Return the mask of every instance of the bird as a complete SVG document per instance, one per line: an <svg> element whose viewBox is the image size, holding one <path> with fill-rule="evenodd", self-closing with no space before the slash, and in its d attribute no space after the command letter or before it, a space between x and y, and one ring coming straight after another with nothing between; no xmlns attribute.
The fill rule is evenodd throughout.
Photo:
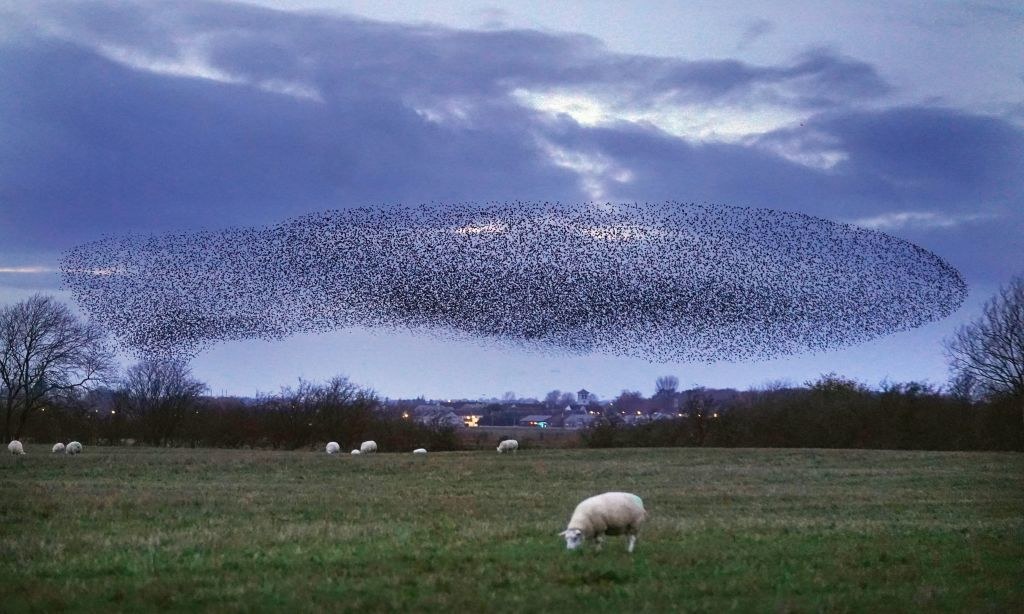
<svg viewBox="0 0 1024 614"><path fill-rule="evenodd" d="M190 357L220 342L245 339L279 339L299 333L320 333L352 327L425 330L454 339L527 347L543 353L604 354L662 362L755 361L852 345L947 317L964 301L967 289L960 272L938 256L910 242L878 231L789 211L681 201L617 203L601 202L488 201L332 209L294 217L269 226L106 237L73 247L61 257L61 282L85 314L105 328L124 350L141 355Z"/></svg>

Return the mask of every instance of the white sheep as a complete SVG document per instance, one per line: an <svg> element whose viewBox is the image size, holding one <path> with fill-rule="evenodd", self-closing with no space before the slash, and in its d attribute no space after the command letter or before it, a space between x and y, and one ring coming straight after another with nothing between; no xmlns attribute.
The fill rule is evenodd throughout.
<svg viewBox="0 0 1024 614"><path fill-rule="evenodd" d="M326 444L326 454L331 455L336 454L340 452L340 445L336 442L333 441Z"/></svg>
<svg viewBox="0 0 1024 614"><path fill-rule="evenodd" d="M73 441L69 442L65 448L65 453L70 455L74 455L82 453L83 448L82 444L77 441Z"/></svg>
<svg viewBox="0 0 1024 614"><path fill-rule="evenodd" d="M59 442L55 443L52 449L52 453L57 454L57 453L61 453L65 451L65 446L63 443Z"/></svg>
<svg viewBox="0 0 1024 614"><path fill-rule="evenodd" d="M412 453L415 454L427 454L427 450L424 448L416 448L418 449L414 449Z"/></svg>
<svg viewBox="0 0 1024 614"><path fill-rule="evenodd" d="M353 449L350 454L353 455L358 455L361 453L360 450L356 449Z"/></svg>
<svg viewBox="0 0 1024 614"><path fill-rule="evenodd" d="M8 445L9 452L13 455L24 455L25 453L22 443L18 440L12 440Z"/></svg>
<svg viewBox="0 0 1024 614"><path fill-rule="evenodd" d="M641 498L635 494L620 492L608 492L585 499L576 506L565 531L558 534L565 538L567 549L574 550L581 546L585 539L593 539L599 551L603 543L605 534L612 535L626 534L628 538L627 551L633 553L639 529L647 515Z"/></svg>
<svg viewBox="0 0 1024 614"><path fill-rule="evenodd" d="M519 446L518 441L514 439L507 439L500 442L497 448L497 453L512 452L516 452Z"/></svg>
<svg viewBox="0 0 1024 614"><path fill-rule="evenodd" d="M377 451L377 446L376 442L372 440L362 442L359 449L361 454L373 453Z"/></svg>

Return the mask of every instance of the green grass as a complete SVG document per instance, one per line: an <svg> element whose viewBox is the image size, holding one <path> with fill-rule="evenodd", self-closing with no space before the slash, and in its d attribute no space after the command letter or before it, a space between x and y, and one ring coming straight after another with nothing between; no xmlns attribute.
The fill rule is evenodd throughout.
<svg viewBox="0 0 1024 614"><path fill-rule="evenodd" d="M255 611L283 610L444 611L459 614L487 611L937 611L1024 612L1024 456L1018 454L861 451L712 449L525 450L515 455L480 452L327 457L323 453L88 447L79 458L48 454L48 447L30 446L26 457L3 456L0 473L0 611L196 610ZM651 515L633 556L627 555L623 538L609 538L604 552L567 552L558 535L579 499L613 488L641 494Z"/></svg>

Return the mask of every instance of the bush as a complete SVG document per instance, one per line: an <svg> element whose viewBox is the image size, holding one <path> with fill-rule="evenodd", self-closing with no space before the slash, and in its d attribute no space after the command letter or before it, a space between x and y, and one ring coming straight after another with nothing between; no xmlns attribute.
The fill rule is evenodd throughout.
<svg viewBox="0 0 1024 614"><path fill-rule="evenodd" d="M983 403L970 403L918 383L884 384L879 392L833 376L826 376L805 388L772 390L744 394L732 405L715 408L714 413L703 412L699 417L691 413L685 418L659 421L632 426L604 422L582 432L583 444L589 447L712 446L737 447L802 447L948 450L1024 450L1024 434L1015 400L1009 398Z"/></svg>
<svg viewBox="0 0 1024 614"><path fill-rule="evenodd" d="M373 438L384 451L410 451L417 447L439 450L459 449L459 442L453 428L437 428L387 415L373 392L356 386L344 378L336 378L324 385L301 381L296 388L285 388L279 394L262 397L250 404L237 399L195 397L181 408L183 417L179 426L154 440L148 413L141 411L125 411L121 405L125 397L107 390L50 406L44 417L32 424L26 439L46 442L76 439L87 444L116 444L137 441L169 446L294 449L321 447L333 439L346 449L357 448L362 441Z"/></svg>

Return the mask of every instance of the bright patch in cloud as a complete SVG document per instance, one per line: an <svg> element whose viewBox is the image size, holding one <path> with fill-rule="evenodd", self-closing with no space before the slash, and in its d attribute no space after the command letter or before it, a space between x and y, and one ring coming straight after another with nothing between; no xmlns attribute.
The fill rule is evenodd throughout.
<svg viewBox="0 0 1024 614"><path fill-rule="evenodd" d="M736 142L752 135L757 135L779 129L805 118L805 115L795 110L764 104L753 108L740 105L718 105L683 104L671 100L672 92L662 95L646 108L630 108L595 94L565 90L538 91L519 88L512 91L512 96L521 104L545 113L567 115L581 125L590 127L610 124L623 121L650 125L675 136L695 141Z"/></svg>
<svg viewBox="0 0 1024 614"><path fill-rule="evenodd" d="M269 92L283 95L298 99L319 102L324 102L322 95L315 87L296 82L285 81L276 79L269 79L255 82L255 86L260 89Z"/></svg>
<svg viewBox="0 0 1024 614"><path fill-rule="evenodd" d="M172 58L157 57L132 49L102 43L96 46L96 51L107 59L136 70L177 77L201 79L227 84L252 86L267 92L283 95L298 99L323 102L323 97L316 88L301 83L278 79L251 79L225 71L211 64L203 55L199 49L182 45L177 57Z"/></svg>
<svg viewBox="0 0 1024 614"><path fill-rule="evenodd" d="M960 214L949 214L938 212L926 211L924 212L893 212L871 217L847 220L848 223L875 230L894 230L907 228L930 229L947 229L982 220L990 219L997 216L990 213Z"/></svg>
<svg viewBox="0 0 1024 614"><path fill-rule="evenodd" d="M631 182L634 177L633 173L610 158L597 152L585 152L563 148L549 141L541 140L539 145L549 157L552 163L557 166L571 170L580 176L581 188L593 199L601 199L607 196L609 182L623 184Z"/></svg>
<svg viewBox="0 0 1024 614"><path fill-rule="evenodd" d="M840 148L837 140L833 137L824 133L815 131L809 132L796 131L792 132L783 131L768 138L759 138L755 137L747 140L747 144L764 149L797 164L826 171L849 158L848 154Z"/></svg>
<svg viewBox="0 0 1024 614"><path fill-rule="evenodd" d="M108 60L135 70L176 77L206 80L224 84L250 86L267 92L307 101L324 102L323 96L315 87L300 82L274 78L251 78L219 68L209 61L202 41L191 38L176 41L178 47L176 55L172 57L157 56L141 50L96 40L85 40L58 25L51 24L47 29L51 35L90 47L98 54Z"/></svg>
<svg viewBox="0 0 1024 614"><path fill-rule="evenodd" d="M8 267L0 266L0 274L39 274L56 272L57 269L43 266L30 266Z"/></svg>
<svg viewBox="0 0 1024 614"><path fill-rule="evenodd" d="M414 111L421 117L430 122L441 125L459 125L463 126L471 124L471 120L474 113L474 104L469 100L458 98L449 98L423 106L413 106Z"/></svg>
<svg viewBox="0 0 1024 614"><path fill-rule="evenodd" d="M158 58L133 49L102 43L95 46L95 50L107 59L133 69L158 74L178 77L202 79L229 84L246 84L246 79L221 70L209 63L194 49L182 49L177 58Z"/></svg>

